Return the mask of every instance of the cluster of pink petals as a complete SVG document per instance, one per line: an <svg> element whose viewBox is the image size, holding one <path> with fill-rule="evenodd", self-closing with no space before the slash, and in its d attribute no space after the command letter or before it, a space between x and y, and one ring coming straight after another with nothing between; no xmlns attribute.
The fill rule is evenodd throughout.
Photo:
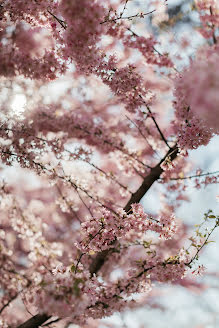
<svg viewBox="0 0 219 328"><path fill-rule="evenodd" d="M23 75L32 79L45 79L52 80L56 78L58 74L63 73L66 68L66 63L73 62L80 73L87 74L94 74L101 78L104 83L109 86L112 91L120 100L125 106L128 111L133 112L137 109L145 104L143 98L146 94L142 77L136 73L134 66L130 65L119 69L114 56L107 57L103 50L101 50L98 44L101 40L101 36L107 33L107 28L105 24L99 24L105 16L106 12L105 8L97 1L93 2L88 0L84 0L80 2L75 1L71 2L61 1L50 6L46 1L44 5L31 1L28 5L28 11L26 0L22 5L19 0L16 5L9 0L3 10L10 12L11 19L16 22L20 19L24 19L28 24L28 28L24 29L21 24L17 25L14 34L16 37L8 43L0 57L0 75L11 77L17 74ZM124 43L127 47L138 48L151 64L170 66L167 57L155 55L153 45L156 42L151 38L147 39L140 37L133 42L130 37L125 37ZM44 27L49 31L53 38L51 38L54 45L51 51L47 49L40 56L34 57L30 54L39 50L33 37L34 31L34 16L37 16L40 21L44 19ZM24 49L20 44L24 42ZM8 25L4 22L6 30ZM40 19L38 15L44 17Z"/></svg>
<svg viewBox="0 0 219 328"><path fill-rule="evenodd" d="M5 11L4 19L7 19L9 17L14 22L25 20L33 24L37 22L37 26L41 21L42 25L45 21L45 16L49 16L47 9L50 8L50 10L54 10L56 6L54 1L46 0L40 1L30 0L8 0L4 1L3 7L2 5L3 15Z"/></svg>
<svg viewBox="0 0 219 328"><path fill-rule="evenodd" d="M58 58L53 50L49 46L50 44L45 37L45 46L42 41L38 42L35 37L40 30L40 28L32 28L22 23L18 23L14 31L10 33L10 25L4 22L0 25L0 45L1 49L0 56L0 76L9 77L10 78L17 75L22 75L28 78L35 79L50 80L54 80L59 73L64 73L65 69L65 64Z"/></svg>
<svg viewBox="0 0 219 328"><path fill-rule="evenodd" d="M202 276L203 274L206 270L207 269L203 266L205 265L200 265L191 273L197 276Z"/></svg>
<svg viewBox="0 0 219 328"><path fill-rule="evenodd" d="M113 57L111 57L105 67L102 68L105 70L100 70L98 75L100 75L104 83L109 86L112 91L125 105L126 109L130 112L135 112L137 108L138 108L144 105L143 95L144 97L147 93L143 85L143 80L141 76L135 71L135 67L132 65L128 65L122 68L116 68L116 62L114 59L114 66L112 65ZM108 70L105 72L106 68Z"/></svg>
<svg viewBox="0 0 219 328"><path fill-rule="evenodd" d="M219 179L219 175L215 175L211 176L208 176L201 180L199 179L201 178L196 178L195 181L195 187L198 189L202 188L201 187L201 186L205 186L205 187L210 184L217 184Z"/></svg>
<svg viewBox="0 0 219 328"><path fill-rule="evenodd" d="M12 77L16 75L16 74L20 74L28 78L36 79L40 79L44 80L45 79L52 80L56 78L56 74L63 71L63 67L61 63L57 59L52 52L47 52L39 59L34 59L28 54L14 50L5 47L5 49L1 52L0 57L0 75L7 77Z"/></svg>
<svg viewBox="0 0 219 328"><path fill-rule="evenodd" d="M176 125L178 130L179 138L179 144L181 148L196 148L201 145L206 145L212 137L213 133L218 134L219 132L219 117L218 113L219 103L219 78L218 74L219 66L219 47L214 47L213 51L206 51L207 59L201 56L192 62L189 67L180 74L175 81L175 100L174 104L177 121Z"/></svg>
<svg viewBox="0 0 219 328"><path fill-rule="evenodd" d="M150 292L151 288L151 280L156 280L160 282L168 282L182 279L186 272L186 266L182 263L162 263L156 260L151 259L150 263L140 270L138 269L130 269L127 273L124 278L115 282L101 282L95 277L90 277L89 272L80 264L74 263L71 267L59 266L50 273L45 273L42 280L37 283L25 296L26 300L29 305L34 304L42 313L42 309L48 313L52 313L60 317L69 317L73 319L75 323L81 324L86 323L86 320L91 317L95 319L111 315L116 311L121 311L126 307L132 304L133 300L126 299L134 293Z"/></svg>
<svg viewBox="0 0 219 328"><path fill-rule="evenodd" d="M83 0L81 1L61 1L59 8L60 12L67 27L66 31L63 34L63 38L64 46L62 50L64 59L73 59L81 72L90 74L99 64L102 60L102 56L96 45L99 40L101 35L105 29L104 26L100 24L105 14L105 8L96 1Z"/></svg>
<svg viewBox="0 0 219 328"><path fill-rule="evenodd" d="M182 279L186 272L186 266L184 263L176 264L170 263L172 264L166 264L164 263L159 266L157 266L152 270L151 277L156 280L160 282L168 282L173 281L178 279ZM161 267L162 265L162 269Z"/></svg>
<svg viewBox="0 0 219 328"><path fill-rule="evenodd" d="M196 0L196 5L198 9L200 16L200 18L202 25L199 31L205 39L206 38L215 38L215 32L219 26L219 8L218 1L216 0L204 0L206 1L200 0Z"/></svg>
<svg viewBox="0 0 219 328"><path fill-rule="evenodd" d="M154 231L158 233L160 238L169 239L175 234L177 228L174 216L163 215L157 220L149 217L145 212L141 204L132 204L132 213L128 214L122 209L118 213L113 213L106 209L102 209L102 214L100 218L94 218L84 222L81 226L81 231L82 239L80 242L76 242L76 247L80 249L84 253L88 253L97 252L114 247L114 242L117 240L125 240L131 232L142 235L149 231Z"/></svg>
<svg viewBox="0 0 219 328"><path fill-rule="evenodd" d="M62 265L58 265L52 272L41 272L43 276L43 280L40 280L37 284L37 279L35 285L26 295L26 300L29 304L33 304L39 308L43 312L49 313L53 313L58 316L62 317L75 316L80 314L86 307L89 303L90 300L87 294L83 290L86 283L90 276L88 272L79 263L77 272L74 271L75 266L70 267L66 267Z"/></svg>
<svg viewBox="0 0 219 328"><path fill-rule="evenodd" d="M152 37L146 38L142 36L135 37L134 39L129 36L126 36L123 41L125 45L131 48L138 49L142 54L146 60L148 64L153 64L164 67L164 66L168 67L172 67L173 65L172 61L169 59L167 55L160 55L157 53L155 53L155 45L157 44L156 40Z"/></svg>

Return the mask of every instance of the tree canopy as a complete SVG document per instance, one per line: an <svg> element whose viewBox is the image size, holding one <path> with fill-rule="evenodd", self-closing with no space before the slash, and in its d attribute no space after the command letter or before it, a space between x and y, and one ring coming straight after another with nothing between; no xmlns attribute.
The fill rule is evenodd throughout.
<svg viewBox="0 0 219 328"><path fill-rule="evenodd" d="M179 8L171 11L166 1L152 1L144 5L144 11L130 1L70 0L2 0L0 4L0 144L0 325L4 328L35 328L53 323L52 327L67 327L72 323L84 327L98 327L101 318L144 305L153 306L153 286L157 283L172 283L188 287L197 283L191 276L202 274L204 267L198 260L200 252L211 240L211 235L219 224L219 218L213 208L204 214L197 223L193 238L189 235L188 227L176 214L176 210L188 202L187 187L192 180L195 190L218 182L218 171L206 172L189 160L191 151L207 144L219 133L219 47L218 42L219 8L216 0L196 0L191 7L198 18L198 26L194 26L194 33L199 34L202 41L191 58L185 64L180 64L181 56L192 44L189 38L183 38L178 46L181 54L174 52L174 41L170 36L168 52L162 52L162 29L182 19ZM156 192L157 206L152 212L143 205L149 190Z"/></svg>

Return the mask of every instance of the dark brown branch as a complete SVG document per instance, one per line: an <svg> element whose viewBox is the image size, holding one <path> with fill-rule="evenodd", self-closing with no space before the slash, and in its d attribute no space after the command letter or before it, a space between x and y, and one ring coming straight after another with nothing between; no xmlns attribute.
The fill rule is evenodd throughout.
<svg viewBox="0 0 219 328"><path fill-rule="evenodd" d="M129 187L125 186L121 183L112 175L107 174L107 172L106 172L100 168L96 165L86 160L81 159L83 160L83 161L87 163L91 166L95 168L97 170L101 172L106 178L110 178L111 180L117 184L122 188L130 193L132 192L127 188Z"/></svg>
<svg viewBox="0 0 219 328"><path fill-rule="evenodd" d="M173 146L175 147L169 149L167 153L155 167L151 169L151 171L145 178L142 184L135 193L132 194L132 196L129 201L124 208L126 212L130 211L131 207L131 204L140 202L140 201L150 188L154 182L158 180L163 171L161 167L161 165L165 160L168 156L170 159L170 161L172 161L176 158L178 153L178 149L177 146Z"/></svg>
<svg viewBox="0 0 219 328"><path fill-rule="evenodd" d="M214 45L215 44L217 44L217 39L215 33L215 27L213 23L212 26L213 35L212 36ZM213 16L213 12L212 7L211 5L209 9L210 9L210 13L212 17Z"/></svg>
<svg viewBox="0 0 219 328"><path fill-rule="evenodd" d="M151 170L150 174L146 176L142 183L142 184L136 192L132 194L132 196L129 201L124 208L126 212L130 211L131 207L131 204L140 202L140 201L150 188L154 182L158 180L163 171L161 167L161 165L167 157L170 157L170 161L172 161L176 158L178 151L178 147L173 147L175 148L170 148L170 149L164 158L152 169Z"/></svg>
<svg viewBox="0 0 219 328"><path fill-rule="evenodd" d="M134 192L128 202L124 208L125 211L128 212L131 210L131 205L134 203L138 203L143 197L147 192L153 184L153 183L159 179L161 174L162 174L163 170L161 167L161 165L165 160L168 156L171 162L172 161L177 157L178 151L178 147L175 145L174 147L169 149L167 153L155 167L151 169L151 172L146 176L141 185L135 193ZM99 271L106 260L107 256L108 256L113 252L114 248L112 248L112 249L101 252L96 256L91 264L90 269L90 273L93 274L98 272ZM115 248L116 246L117 240L116 242L115 240Z"/></svg>
<svg viewBox="0 0 219 328"><path fill-rule="evenodd" d="M151 172L146 176L141 185L136 192L132 194L132 195L128 202L124 208L124 210L128 212L131 208L131 204L135 203L140 201L150 188L154 182L158 180L163 171L161 165L168 156L171 162L177 157L178 152L178 148L176 145L172 147L155 167L151 169ZM93 260L90 267L90 273L93 274L98 272L104 264L107 258L114 250L114 247L113 249L101 251ZM50 316L43 314L38 314L21 325L16 328L37 328L50 318ZM115 241L115 247L118 242L119 241Z"/></svg>
<svg viewBox="0 0 219 328"><path fill-rule="evenodd" d="M98 272L104 264L108 256L112 253L114 249L112 248L113 249L108 249L101 252L94 258L91 264L89 269L91 274L92 275ZM115 243L115 247L117 242L117 240Z"/></svg>
<svg viewBox="0 0 219 328"><path fill-rule="evenodd" d="M28 320L24 323L18 326L17 328L38 328L40 326L50 318L52 316L49 316L45 314L38 314L34 316Z"/></svg>
<svg viewBox="0 0 219 328"><path fill-rule="evenodd" d="M143 101L143 102L145 105L150 115L150 117L153 121L159 133L161 138L167 146L170 150L171 148L168 143L158 124L155 119L153 114L149 106L148 105L143 99L142 95L139 95L139 96Z"/></svg>

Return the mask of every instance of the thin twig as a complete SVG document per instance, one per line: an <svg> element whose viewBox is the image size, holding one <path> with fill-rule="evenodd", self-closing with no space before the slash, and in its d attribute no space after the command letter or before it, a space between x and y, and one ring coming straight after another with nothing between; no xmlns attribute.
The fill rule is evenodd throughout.
<svg viewBox="0 0 219 328"><path fill-rule="evenodd" d="M131 29L132 28L127 27L127 30L132 33L133 36L137 38L140 36ZM163 54L159 51L153 46L152 45L153 50L160 56L164 56L164 54ZM179 72L175 66L172 66L174 67L170 67L173 68L178 74Z"/></svg>
<svg viewBox="0 0 219 328"><path fill-rule="evenodd" d="M185 264L188 266L190 266L192 262L196 259L197 259L197 257L199 253L202 249L207 243L209 238L213 232L219 224L219 221L217 220L214 226L210 232L208 233L207 237L202 245L198 248L197 249L196 253L188 263Z"/></svg>
<svg viewBox="0 0 219 328"><path fill-rule="evenodd" d="M159 126L156 121L151 110L150 111L150 107L147 105L146 104L147 109L150 114L150 116L154 123L162 139L168 147L170 150L171 148L168 143L161 130L159 127Z"/></svg>
<svg viewBox="0 0 219 328"><path fill-rule="evenodd" d="M121 16L121 17L119 16L112 19L108 19L104 21L100 22L100 24L104 24L110 22L115 22L121 19L124 20L132 20L134 18L145 18L143 17L153 13L153 12L157 10L155 9L147 13L137 13L137 14L125 17Z"/></svg>
<svg viewBox="0 0 219 328"><path fill-rule="evenodd" d="M126 0L122 11L120 14L120 18L121 17L123 16L124 12L126 9L127 4L129 0Z"/></svg>
<svg viewBox="0 0 219 328"><path fill-rule="evenodd" d="M96 165L95 164L90 162L90 161L86 159L81 158L79 159L85 162L100 172L106 176L106 178L109 178L117 184L122 188L130 193L132 192L128 189L128 188L129 187L125 186L117 180L116 180L114 176L110 174L110 175ZM68 153L72 154L72 152L68 150L66 150Z"/></svg>
<svg viewBox="0 0 219 328"><path fill-rule="evenodd" d="M215 172L210 172L206 173L193 175L184 177L175 178L171 178L168 180L181 180L190 179L192 178L205 176L219 173L219 171L213 171ZM163 180L163 178L160 178L160 180Z"/></svg>
<svg viewBox="0 0 219 328"><path fill-rule="evenodd" d="M75 216L77 220L81 223L82 223L81 219L78 217L77 213L73 210L71 205L70 204L63 195L61 190L59 186L57 184L56 187L60 195L67 205L69 209Z"/></svg>
<svg viewBox="0 0 219 328"><path fill-rule="evenodd" d="M159 155L156 150L155 151L149 142L146 137L136 123L126 115L126 117L129 121L133 123L138 130L141 135L145 140L149 146L153 151L154 152L156 153L159 158L160 159L161 159Z"/></svg>
<svg viewBox="0 0 219 328"><path fill-rule="evenodd" d="M67 29L67 25L66 22L60 19L47 9L47 12L55 18L62 27L62 28Z"/></svg>

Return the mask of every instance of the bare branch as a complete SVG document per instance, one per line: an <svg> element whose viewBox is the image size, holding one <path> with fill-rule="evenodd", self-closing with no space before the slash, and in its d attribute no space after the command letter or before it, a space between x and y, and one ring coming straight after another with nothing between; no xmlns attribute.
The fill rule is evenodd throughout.
<svg viewBox="0 0 219 328"><path fill-rule="evenodd" d="M146 13L138 13L134 15L124 17L119 15L119 16L116 17L111 19L107 19L101 22L100 23L100 24L104 24L110 22L115 22L122 19L123 20L132 20L134 18L143 18L148 15L151 14L156 11L155 9L151 11Z"/></svg>
<svg viewBox="0 0 219 328"><path fill-rule="evenodd" d="M189 176L174 178L170 178L170 180L174 181L179 180L183 180L190 179L198 177L208 176L209 175L218 174L219 172L219 171L216 171L212 172L208 172L206 173L193 175Z"/></svg>
<svg viewBox="0 0 219 328"><path fill-rule="evenodd" d="M38 314L34 316L28 320L24 323L18 326L17 328L38 328L40 326L50 318L52 317L45 314Z"/></svg>

